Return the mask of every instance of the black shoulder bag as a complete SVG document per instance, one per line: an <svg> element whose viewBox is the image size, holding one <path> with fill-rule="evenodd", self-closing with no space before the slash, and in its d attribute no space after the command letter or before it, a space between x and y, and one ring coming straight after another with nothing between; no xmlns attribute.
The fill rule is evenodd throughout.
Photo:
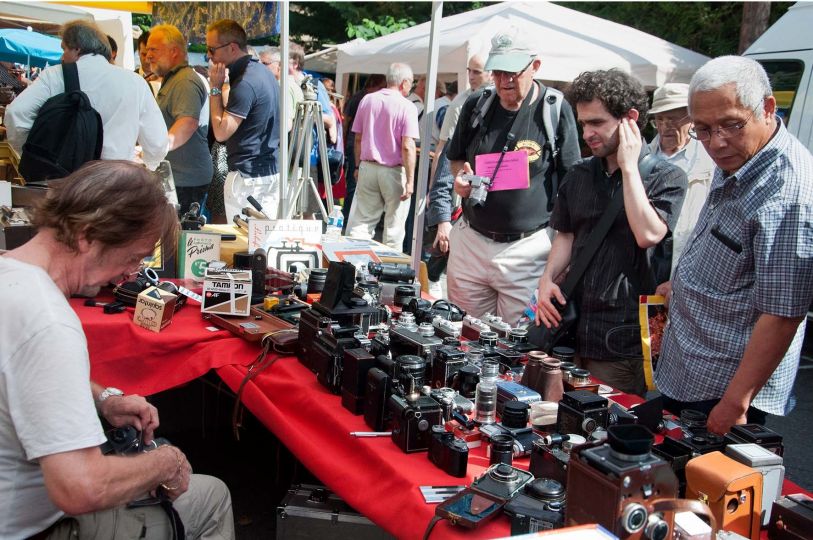
<svg viewBox="0 0 813 540"><path fill-rule="evenodd" d="M570 299L584 274L623 206L623 186L622 189L617 189L610 203L589 236L584 249L572 264L564 282L559 288L566 299ZM550 328L540 325L531 324L528 329L528 340L542 350L549 353L574 325L578 319L578 314L575 302L569 301L562 307L554 298L553 303L562 315L562 319L558 326ZM642 179L649 176L658 161L652 154L648 154L639 161L639 171Z"/></svg>

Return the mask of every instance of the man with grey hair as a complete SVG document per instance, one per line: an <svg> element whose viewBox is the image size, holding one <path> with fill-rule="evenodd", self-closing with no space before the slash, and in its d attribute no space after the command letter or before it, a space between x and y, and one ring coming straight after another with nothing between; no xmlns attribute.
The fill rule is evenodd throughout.
<svg viewBox="0 0 813 540"><path fill-rule="evenodd" d="M400 253L402 246L410 198L413 192L416 156L415 139L419 138L417 110L406 98L412 86L413 74L409 65L394 62L389 68L387 74L387 87L367 95L362 99L353 123L352 131L356 134L354 148L358 161L356 169L357 186L346 229L348 236L356 238L372 238L376 226L383 212L384 218L383 243Z"/></svg>
<svg viewBox="0 0 813 540"><path fill-rule="evenodd" d="M723 435L735 424L765 421L766 413L784 415L792 408L791 395L805 329L805 318L813 296L813 237L813 157L776 116L776 104L767 75L759 63L746 57L727 56L708 61L693 77L690 85L689 112L693 125L688 134L702 143L717 166L706 204L675 271L671 287L665 291L669 300L669 318L654 381L664 396L665 408L676 414L686 407L708 413L708 430Z"/></svg>
<svg viewBox="0 0 813 540"><path fill-rule="evenodd" d="M151 71L161 77L163 81L156 98L169 133L169 151L167 158L171 165L182 216L188 211L191 204L197 202L202 205L204 197L208 193L213 173L213 166L209 151L207 137L209 118L208 89L203 79L187 63L187 41L176 26L166 24L157 26L152 29L147 45L147 58Z"/></svg>
<svg viewBox="0 0 813 540"><path fill-rule="evenodd" d="M495 313L513 326L521 317L546 263L551 244L552 231L548 227L552 205L557 189L554 185L554 173L561 179L580 157L575 120L570 105L533 78L542 63L531 40L515 27L508 27L494 36L485 69L492 71L495 86L491 105L485 110L479 99L485 91L474 93L462 107L457 127L447 147L447 156L451 163L455 192L463 198L463 217L454 226L449 234L448 297L474 316ZM527 180L527 188L514 181L507 188L491 190L482 206L470 198L472 187L463 176L473 174L500 178L496 163L502 153L511 151L518 158L515 177L508 180ZM555 133L557 156L551 150L543 120L544 102L549 99L560 100L561 108ZM492 163L491 168L478 167L477 155ZM510 159L500 163L505 168Z"/></svg>
<svg viewBox="0 0 813 540"><path fill-rule="evenodd" d="M92 22L77 20L65 24L61 29L63 54L62 63L76 63L81 90L88 96L91 106L100 114L103 125L103 142L101 160L119 159L132 160L136 157L135 150L136 144L141 145L143 162L153 171L167 153L167 130L158 107L147 82L136 73L113 66L109 62L111 51L107 36ZM34 83L18 96L6 109L5 122L9 141L18 153L22 153L22 148L42 106L50 98L65 92L65 85L61 66L55 65L44 70Z"/></svg>

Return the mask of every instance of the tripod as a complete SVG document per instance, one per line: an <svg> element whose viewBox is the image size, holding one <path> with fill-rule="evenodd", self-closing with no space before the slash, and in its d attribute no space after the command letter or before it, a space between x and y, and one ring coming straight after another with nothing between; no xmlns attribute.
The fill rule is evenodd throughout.
<svg viewBox="0 0 813 540"><path fill-rule="evenodd" d="M289 184L285 193L286 199L292 203L287 206L285 218L290 219L295 214L303 217L308 207L308 196L312 194L318 204L324 222L328 223L328 217L333 208L333 200L327 154L327 146L321 106L317 100L315 87L308 75L302 84L304 100L298 104L291 132L291 139L289 147ZM319 195L315 179L311 176L310 155L313 142L313 131L315 127L317 137L319 165L322 171L322 176L325 180L325 192L328 208L326 209ZM308 185L312 193L308 193Z"/></svg>

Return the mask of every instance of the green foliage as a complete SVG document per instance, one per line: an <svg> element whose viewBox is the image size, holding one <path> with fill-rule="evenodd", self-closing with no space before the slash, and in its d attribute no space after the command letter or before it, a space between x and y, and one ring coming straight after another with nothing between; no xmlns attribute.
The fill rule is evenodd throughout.
<svg viewBox="0 0 813 540"><path fill-rule="evenodd" d="M362 19L361 24L355 24L349 21L347 23L347 36L352 39L357 38L368 40L402 30L415 25L416 21L404 18L396 20L390 15L378 17L378 22L366 18Z"/></svg>
<svg viewBox="0 0 813 540"><path fill-rule="evenodd" d="M132 13L132 24L140 27L142 31L147 31L151 28L153 21L152 15L148 14Z"/></svg>

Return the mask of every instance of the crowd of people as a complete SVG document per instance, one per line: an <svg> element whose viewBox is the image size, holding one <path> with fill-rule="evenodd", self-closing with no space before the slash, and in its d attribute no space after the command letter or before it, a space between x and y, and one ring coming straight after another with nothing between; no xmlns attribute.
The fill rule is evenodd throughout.
<svg viewBox="0 0 813 540"><path fill-rule="evenodd" d="M421 151L423 158L433 155L427 224L432 233L427 252L446 263L448 298L476 317L490 311L514 325L530 305L536 313L530 324L557 327L568 303L578 307L576 362L605 382L629 393L645 393L638 313L639 296L659 293L667 298L670 312L655 378L668 410L694 409L709 413L708 429L723 434L735 424L789 412L807 312L813 298L813 186L813 156L782 125L765 71L755 60L730 55L708 61L687 84L669 83L655 90L651 101L639 81L618 69L584 71L562 93L533 79L544 60L515 27L496 33L489 51L468 58L468 89L437 86L437 130ZM82 327L65 298L130 275L159 240L172 246L176 220L152 174L132 162L138 144L140 160L151 170L164 158L171 163L182 213L194 202L202 202L216 219L237 213L251 194L274 216L278 206L280 101L292 120L303 100L304 50L291 43L289 88L280 89L281 53L271 48L254 57L242 28L232 20L219 20L207 28L206 45L211 64L205 76L188 66L185 35L172 25L158 25L137 42L142 65L135 73L110 65L111 44L92 22L74 21L62 30L63 61L77 64L82 89L104 121L102 158L83 167L53 189L34 216L39 232L31 242L0 256L0 310L4 314L0 354L0 489L8 501L0 513L0 537L58 538L107 530L113 520L145 524L164 519L157 507L126 508L125 503L157 491L173 502L191 537L230 538L234 535L228 490L219 480L193 475L182 451L170 445L130 458L102 455L97 448L104 440L99 415L114 426L135 425L150 442L159 413L143 399L91 381ZM347 235L370 239L383 219L383 243L401 251L417 174L419 128L427 82L404 63L393 63L386 74L369 76L363 89L347 99L342 111L322 81L314 85L328 144L345 152ZM65 89L60 66L48 68L8 106L5 119L10 143L20 151L43 103ZM612 224L591 259L584 261L592 231L607 213ZM566 298L560 285L576 262L586 266L578 287ZM471 196L474 176L491 183L486 195ZM642 134L649 123L657 134L648 144Z"/></svg>

